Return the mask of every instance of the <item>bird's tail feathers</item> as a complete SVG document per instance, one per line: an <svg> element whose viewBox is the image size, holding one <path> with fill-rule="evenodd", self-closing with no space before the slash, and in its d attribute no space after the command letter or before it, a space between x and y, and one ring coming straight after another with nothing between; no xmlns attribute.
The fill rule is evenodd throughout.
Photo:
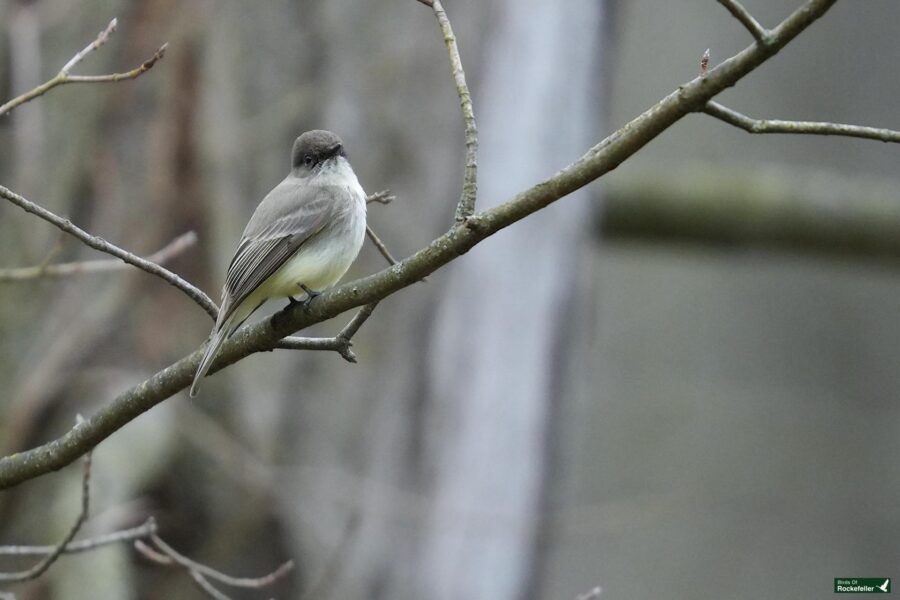
<svg viewBox="0 0 900 600"><path fill-rule="evenodd" d="M231 330L227 323L214 330L211 335L205 351L195 375L189 393L190 397L196 397L199 390L200 381L207 373L221 346L228 337Z"/></svg>

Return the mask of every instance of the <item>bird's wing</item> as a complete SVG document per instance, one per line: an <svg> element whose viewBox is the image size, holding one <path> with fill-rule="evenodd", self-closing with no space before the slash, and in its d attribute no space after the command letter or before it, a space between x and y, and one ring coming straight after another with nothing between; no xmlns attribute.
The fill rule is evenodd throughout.
<svg viewBox="0 0 900 600"><path fill-rule="evenodd" d="M251 219L228 269L223 296L222 316L219 321L223 325L240 304L269 277L273 274L306 242L327 227L334 215L336 207L333 191L325 187L289 186L279 186L265 199ZM268 222L257 217L266 209L275 219Z"/></svg>

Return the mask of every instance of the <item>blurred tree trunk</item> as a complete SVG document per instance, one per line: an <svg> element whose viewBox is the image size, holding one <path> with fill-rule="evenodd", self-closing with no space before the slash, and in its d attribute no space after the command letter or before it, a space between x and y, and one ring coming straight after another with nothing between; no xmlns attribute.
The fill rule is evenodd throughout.
<svg viewBox="0 0 900 600"><path fill-rule="evenodd" d="M456 264L441 297L432 339L424 461L432 475L427 485L435 501L420 555L422 585L428 598L512 599L538 597L542 556L541 509L553 494L557 415L565 400L565 372L574 352L572 329L585 325L574 321L584 245L589 241L592 205L580 194L500 234ZM600 132L597 82L600 74L602 2L592 0L564 3L503 1L486 58L484 82L476 96L481 135L480 208L496 205L578 156Z"/></svg>

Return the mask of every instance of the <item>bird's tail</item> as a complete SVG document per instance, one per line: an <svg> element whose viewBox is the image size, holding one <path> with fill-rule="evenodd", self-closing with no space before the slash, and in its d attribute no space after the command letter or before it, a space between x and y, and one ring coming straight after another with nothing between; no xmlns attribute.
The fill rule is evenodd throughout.
<svg viewBox="0 0 900 600"><path fill-rule="evenodd" d="M231 329L226 322L214 329L211 335L204 354L194 377L189 393L191 397L196 397L201 379L206 375L220 347L228 337Z"/></svg>

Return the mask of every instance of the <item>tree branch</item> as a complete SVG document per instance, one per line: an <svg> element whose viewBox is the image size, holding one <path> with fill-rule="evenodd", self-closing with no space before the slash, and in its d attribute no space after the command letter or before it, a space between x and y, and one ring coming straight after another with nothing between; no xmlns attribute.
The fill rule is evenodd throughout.
<svg viewBox="0 0 900 600"><path fill-rule="evenodd" d="M369 204L374 202L375 203L386 205L392 202L396 198L388 189L368 195L366 199L366 203Z"/></svg>
<svg viewBox="0 0 900 600"><path fill-rule="evenodd" d="M313 338L294 336L285 337L277 343L275 347L281 349L306 350L336 350L347 362L356 363L358 358L351 349L351 339L371 315L378 303L374 302L361 308L342 330L334 338Z"/></svg>
<svg viewBox="0 0 900 600"><path fill-rule="evenodd" d="M114 18L104 30L99 33L96 39L70 59L55 77L35 88L11 100L0 106L0 116L5 115L15 108L44 94L58 86L73 83L92 83L115 82L137 78L155 65L164 55L168 44L163 44L151 57L139 66L127 72L93 76L70 75L69 71L91 52L103 45L114 32L117 26L117 19Z"/></svg>
<svg viewBox="0 0 900 600"><path fill-rule="evenodd" d="M325 292L306 308L289 307L267 319L238 331L221 349L210 371L215 372L253 353L273 349L282 337L358 306L376 302L414 283L457 258L491 235L583 187L612 170L686 115L702 109L715 95L732 86L771 57L825 13L837 0L808 0L772 31L773 42L766 46L754 44L710 70L706 77L699 77L681 86L642 114L589 150L580 158L550 177L501 204L458 223L428 245L399 263L367 277L346 283ZM0 459L0 490L67 465L137 416L190 385L202 355L201 348L114 398L82 425L39 447Z"/></svg>
<svg viewBox="0 0 900 600"><path fill-rule="evenodd" d="M763 27L737 0L718 0L750 33L759 44L766 45L770 44L772 36L771 32Z"/></svg>
<svg viewBox="0 0 900 600"><path fill-rule="evenodd" d="M477 161L478 141L477 130L471 96L466 81L455 37L448 17L439 0L418 0L424 4L431 7L438 22L446 46L452 74L459 99L465 128L465 170L463 187L456 211L456 221L462 221L471 216L474 212L477 194Z"/></svg>
<svg viewBox="0 0 900 600"><path fill-rule="evenodd" d="M386 260L390 265L394 265L398 262L392 255L386 246L369 225L366 225L366 234L370 240L379 252Z"/></svg>
<svg viewBox="0 0 900 600"><path fill-rule="evenodd" d="M239 578L228 575L203 564L197 562L179 553L154 533L148 538L153 542L154 548L140 540L136 541L134 545L136 550L149 560L165 566L175 566L183 568L200 587L204 592L214 598L229 600L227 596L213 586L208 580L211 579L232 587L259 589L271 585L283 577L295 567L293 561L288 561L279 566L276 570L264 576L256 578Z"/></svg>
<svg viewBox="0 0 900 600"><path fill-rule="evenodd" d="M90 247L118 258L131 265L160 278L183 292L203 309L215 320L218 312L218 306L202 291L176 274L153 262L139 257L97 236L92 235L76 226L70 221L61 217L0 185L0 197L4 198L28 212L35 215L74 237Z"/></svg>
<svg viewBox="0 0 900 600"><path fill-rule="evenodd" d="M750 133L757 134L770 134L774 133L785 134L829 135L851 137L894 143L900 143L900 131L879 128L824 122L795 121L768 119L754 119L711 100L703 107L702 112Z"/></svg>
<svg viewBox="0 0 900 600"><path fill-rule="evenodd" d="M0 269L0 281L19 281L31 279L67 276L76 274L105 272L121 270L128 266L124 261L108 259L110 260L96 260L54 264L42 264L29 267ZM190 231L177 237L161 249L145 258L149 262L162 265L179 255L192 246L197 242L196 232Z"/></svg>
<svg viewBox="0 0 900 600"><path fill-rule="evenodd" d="M108 545L148 538L152 534L157 533L157 524L152 517L139 526L68 543L62 550L62 554L71 554L85 552ZM8 545L0 547L0 555L26 556L31 555L45 555L54 552L58 546L49 546Z"/></svg>
<svg viewBox="0 0 900 600"><path fill-rule="evenodd" d="M0 581L11 582L20 582L35 579L47 571L65 550L66 546L71 542L87 518L89 512L90 496L89 488L91 467L92 451L85 453L82 481L81 510L76 520L65 537L40 561L32 567L24 571L19 572L5 573L0 572ZM79 421L75 428L82 426L83 422Z"/></svg>

